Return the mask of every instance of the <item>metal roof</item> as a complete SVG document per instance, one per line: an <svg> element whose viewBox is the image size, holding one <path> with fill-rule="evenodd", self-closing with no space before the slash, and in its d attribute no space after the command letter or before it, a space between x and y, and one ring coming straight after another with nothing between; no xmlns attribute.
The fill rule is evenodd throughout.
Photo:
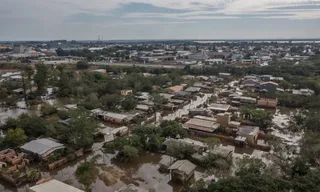
<svg viewBox="0 0 320 192"><path fill-rule="evenodd" d="M32 192L85 192L72 186L66 184L57 180L54 180L54 179L47 182L34 186L29 189Z"/></svg>
<svg viewBox="0 0 320 192"><path fill-rule="evenodd" d="M201 90L201 88L197 87L190 87L186 89L185 92L197 92Z"/></svg>
<svg viewBox="0 0 320 192"><path fill-rule="evenodd" d="M229 111L227 110L231 107L229 106L231 105L221 104L214 103L210 105L210 109L212 110L227 111Z"/></svg>
<svg viewBox="0 0 320 192"><path fill-rule="evenodd" d="M50 139L48 139L42 138L44 139L39 139L31 141L27 143L20 147L22 149L26 151L27 151L40 155L40 156L45 154L46 153L51 150L55 150L64 148L64 145L60 143L58 143Z"/></svg>
<svg viewBox="0 0 320 192"><path fill-rule="evenodd" d="M103 116L115 119L123 120L129 117L127 116L129 115L115 113L109 112L105 112L104 111Z"/></svg>
<svg viewBox="0 0 320 192"><path fill-rule="evenodd" d="M193 171L195 170L196 166L197 165L195 165L189 161L187 160L180 160L178 161L177 161L172 165L169 167L169 170L177 170L184 173L188 175Z"/></svg>

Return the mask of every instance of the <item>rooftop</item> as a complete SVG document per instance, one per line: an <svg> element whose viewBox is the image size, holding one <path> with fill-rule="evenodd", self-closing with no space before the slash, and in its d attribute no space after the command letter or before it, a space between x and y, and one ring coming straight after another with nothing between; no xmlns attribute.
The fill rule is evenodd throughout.
<svg viewBox="0 0 320 192"><path fill-rule="evenodd" d="M27 143L20 147L22 149L26 151L33 152L31 153L37 154L41 156L46 154L47 152L59 149L65 148L63 144L55 142L54 140L50 139L42 138L44 139L39 139L31 141Z"/></svg>
<svg viewBox="0 0 320 192"><path fill-rule="evenodd" d="M229 110L230 106L231 105L224 104L220 104L214 103L210 105L210 109L212 110L227 111Z"/></svg>
<svg viewBox="0 0 320 192"><path fill-rule="evenodd" d="M212 132L218 128L219 128L220 124L217 123L213 121L206 120L194 118L192 119L191 119L183 125L186 127L190 129L194 129L203 131L208 132Z"/></svg>
<svg viewBox="0 0 320 192"><path fill-rule="evenodd" d="M272 84L278 86L278 83L270 81L266 82L264 82L259 85Z"/></svg>
<svg viewBox="0 0 320 192"><path fill-rule="evenodd" d="M199 92L201 89L202 88L196 87L190 87L186 89L185 92Z"/></svg>
<svg viewBox="0 0 320 192"><path fill-rule="evenodd" d="M110 112L105 112L102 114L106 117L112 118L116 119L123 120L129 117L128 116L128 115L116 113Z"/></svg>
<svg viewBox="0 0 320 192"><path fill-rule="evenodd" d="M188 175L193 171L195 170L196 166L197 165L195 165L189 161L187 160L179 160L174 163L174 164L169 167L169 170L177 170L184 173Z"/></svg>
<svg viewBox="0 0 320 192"><path fill-rule="evenodd" d="M32 192L85 192L72 186L66 184L57 180L54 179L47 182L37 185L34 186L29 189Z"/></svg>

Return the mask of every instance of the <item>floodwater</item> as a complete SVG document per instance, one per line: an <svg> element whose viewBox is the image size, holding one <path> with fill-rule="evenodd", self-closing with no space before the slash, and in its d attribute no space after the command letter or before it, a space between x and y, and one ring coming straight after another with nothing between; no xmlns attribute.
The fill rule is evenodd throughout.
<svg viewBox="0 0 320 192"><path fill-rule="evenodd" d="M151 188L158 192L174 192L179 191L182 187L181 185L170 182L170 175L166 173L162 173L158 171L158 164L162 157L162 154L156 154L146 153L142 155L135 161L130 163L124 164L112 161L113 154L105 154L99 151L94 155L98 154L102 156L97 160L97 166L102 174L104 170L108 173L112 173L116 182L108 186L98 177L91 187L93 192L112 192L128 184L133 184L147 190ZM46 178L50 177L67 183L78 188L84 188L77 180L74 174L78 165L85 160L83 160L69 164L65 167L56 170L51 172L42 172L42 177ZM25 192L29 185L16 189L12 188L6 185L0 186L0 192Z"/></svg>
<svg viewBox="0 0 320 192"><path fill-rule="evenodd" d="M17 108L9 109L0 108L0 124L5 123L5 122L9 117L13 118L17 118L20 115L24 113L27 113L31 115L39 115L40 111L37 109L26 109L26 106L24 101L19 101L21 102L17 102Z"/></svg>

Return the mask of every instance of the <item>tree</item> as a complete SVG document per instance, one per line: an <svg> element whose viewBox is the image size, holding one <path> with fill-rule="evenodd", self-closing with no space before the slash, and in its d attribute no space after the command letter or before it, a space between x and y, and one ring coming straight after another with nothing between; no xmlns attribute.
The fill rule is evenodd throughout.
<svg viewBox="0 0 320 192"><path fill-rule="evenodd" d="M124 162L126 163L132 161L136 158L137 158L139 153L138 149L137 149L134 147L127 145L125 145L121 151L119 151L116 157L116 159L120 161L120 162Z"/></svg>
<svg viewBox="0 0 320 192"><path fill-rule="evenodd" d="M270 114L266 111L254 109L245 108L243 109L242 109L241 113L244 117L244 118L249 120L253 122L258 126L263 129L267 128L271 123L272 118Z"/></svg>
<svg viewBox="0 0 320 192"><path fill-rule="evenodd" d="M48 105L42 105L41 110L42 115L45 116L49 116L57 113L58 110L57 109L55 106L50 105L46 104Z"/></svg>
<svg viewBox="0 0 320 192"><path fill-rule="evenodd" d="M68 122L68 134L67 132L69 138L68 141L71 144L76 146L77 147L83 147L88 148L86 147L91 147L94 142L94 134L96 133L97 129L97 122L93 119L88 111L82 109L78 109L73 111L72 111L70 115L71 117L69 121Z"/></svg>
<svg viewBox="0 0 320 192"><path fill-rule="evenodd" d="M196 152L194 148L192 146L184 144L180 145L173 145L171 151L172 149L172 152L173 156L179 159L190 159L192 154L194 154Z"/></svg>
<svg viewBox="0 0 320 192"><path fill-rule="evenodd" d="M70 113L66 110L59 110L57 113L58 117L63 120L65 120L69 118L70 118Z"/></svg>
<svg viewBox="0 0 320 192"><path fill-rule="evenodd" d="M38 94L41 94L45 92L47 90L45 90L48 79L48 67L43 64L37 64L36 67L37 72L36 73L34 76L34 82L37 86L37 90Z"/></svg>
<svg viewBox="0 0 320 192"><path fill-rule="evenodd" d="M20 128L15 128L17 129L9 129L7 132L5 137L3 141L4 146L5 146L9 148L15 148L26 142L28 138L25 134L24 130Z"/></svg>
<svg viewBox="0 0 320 192"><path fill-rule="evenodd" d="M176 121L164 121L160 124L161 130L161 135L162 137L166 137L177 138L178 136L180 137L184 137L186 134L185 128L184 130L181 125L181 124Z"/></svg>
<svg viewBox="0 0 320 192"><path fill-rule="evenodd" d="M26 135L30 137L38 137L45 134L46 132L46 126L48 125L46 120L40 117L34 116L30 116L27 114L23 114L18 117L18 124L17 126L21 128L25 131Z"/></svg>
<svg viewBox="0 0 320 192"><path fill-rule="evenodd" d="M99 171L95 166L96 160L98 156L94 156L90 161L86 161L80 164L77 168L75 173L76 177L80 183L84 185L87 191L91 191L90 188L91 184L96 180L99 173Z"/></svg>
<svg viewBox="0 0 320 192"><path fill-rule="evenodd" d="M77 61L76 67L78 70L82 70L87 69L89 68L89 64L85 61L79 61L78 63Z"/></svg>
<svg viewBox="0 0 320 192"><path fill-rule="evenodd" d="M58 91L58 96L61 97L68 97L70 96L72 91L71 86L71 82L70 84L71 78L72 76L66 72L63 66L58 66L59 74L59 79L57 83Z"/></svg>
<svg viewBox="0 0 320 192"><path fill-rule="evenodd" d="M102 104L104 109L108 110L112 110L116 108L120 103L120 99L119 95L113 94L108 94L104 95L101 99Z"/></svg>
<svg viewBox="0 0 320 192"><path fill-rule="evenodd" d="M121 103L121 105L122 109L127 110L125 111L130 110L131 110L135 108L137 104L137 101L133 95L129 95L124 98L124 99Z"/></svg>
<svg viewBox="0 0 320 192"><path fill-rule="evenodd" d="M242 160L240 160L238 167L239 167L235 175L224 179L220 179L218 182L210 184L207 191L212 192L227 192L231 191L236 192L248 192L246 191L254 192L268 192L272 191L283 192L290 192L291 188L291 184L290 183L269 170L265 164L261 160L255 159L245 158Z"/></svg>

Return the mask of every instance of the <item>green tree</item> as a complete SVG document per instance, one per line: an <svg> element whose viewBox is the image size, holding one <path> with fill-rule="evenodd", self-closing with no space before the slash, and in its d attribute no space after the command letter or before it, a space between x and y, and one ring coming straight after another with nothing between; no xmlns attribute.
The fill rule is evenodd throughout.
<svg viewBox="0 0 320 192"><path fill-rule="evenodd" d="M54 106L46 104L47 105L42 105L41 108L41 112L43 116L49 116L57 113L57 108Z"/></svg>
<svg viewBox="0 0 320 192"><path fill-rule="evenodd" d="M25 134L24 130L20 128L15 128L17 129L9 129L7 132L5 137L3 141L4 146L11 148L15 148L23 144L27 141L28 137Z"/></svg>
<svg viewBox="0 0 320 192"><path fill-rule="evenodd" d="M99 171L95 166L96 161L99 156L95 156L89 161L87 161L87 160L79 165L76 170L75 175L79 182L80 183L85 186L86 191L91 191L91 184L96 180L99 173Z"/></svg>
<svg viewBox="0 0 320 192"><path fill-rule="evenodd" d="M253 122L258 126L263 129L264 129L271 125L271 123L272 117L269 112L262 110L246 108L243 108L241 111L241 113L245 119L247 119Z"/></svg>
<svg viewBox="0 0 320 192"><path fill-rule="evenodd" d="M78 63L77 61L76 67L78 70L82 70L87 69L89 68L89 64L85 61L79 61Z"/></svg>
<svg viewBox="0 0 320 192"><path fill-rule="evenodd" d="M37 64L36 67L37 72L36 73L34 76L34 82L37 86L37 90L38 94L41 94L45 92L46 90L46 86L48 79L48 67L43 64Z"/></svg>
<svg viewBox="0 0 320 192"><path fill-rule="evenodd" d="M127 145L125 145L122 150L119 151L116 157L116 159L120 161L121 162L126 162L124 163L130 162L137 158L139 153L138 149L134 147Z"/></svg>
<svg viewBox="0 0 320 192"><path fill-rule="evenodd" d="M45 134L46 132L47 121L44 119L40 117L34 116L30 116L27 114L23 114L19 116L18 121L18 127L22 128L25 132L27 136L32 137L38 137Z"/></svg>
<svg viewBox="0 0 320 192"><path fill-rule="evenodd" d="M102 104L104 109L108 110L112 110L116 108L120 103L120 99L119 95L113 94L108 94L104 95L101 99Z"/></svg>
<svg viewBox="0 0 320 192"><path fill-rule="evenodd" d="M96 121L91 117L90 112L82 109L79 109L72 111L70 115L71 117L69 121L68 122L68 126L69 130L67 134L68 134L69 140L68 138L69 143L74 145L78 147L83 147L88 148L86 147L91 147L94 142L94 134L96 133L97 129L98 126Z"/></svg>
<svg viewBox="0 0 320 192"><path fill-rule="evenodd" d="M126 110L130 110L134 109L137 105L137 101L133 95L129 95L124 98L124 99L121 103L121 105L122 109Z"/></svg>
<svg viewBox="0 0 320 192"><path fill-rule="evenodd" d="M184 137L186 134L185 128L184 130L181 125L181 124L176 121L163 121L160 125L161 131L161 135L162 137L166 137L177 138L178 136L180 137Z"/></svg>

